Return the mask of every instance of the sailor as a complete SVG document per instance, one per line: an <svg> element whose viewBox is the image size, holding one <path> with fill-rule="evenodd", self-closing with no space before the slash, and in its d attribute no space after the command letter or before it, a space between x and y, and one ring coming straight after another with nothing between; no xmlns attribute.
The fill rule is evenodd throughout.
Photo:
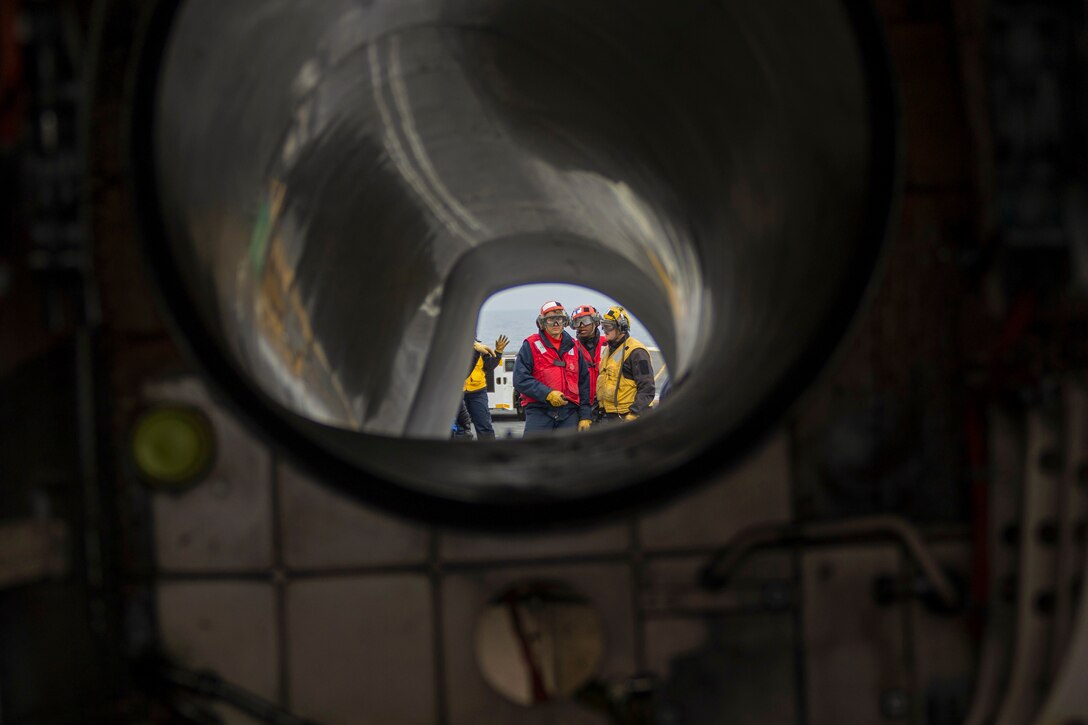
<svg viewBox="0 0 1088 725"><path fill-rule="evenodd" d="M576 346L582 356L584 364L589 368L590 388L590 404L593 409L593 417L597 417L599 412L597 404L596 391L602 350L607 346L605 339L600 333L599 328L601 317L597 309L589 304L576 307L571 316L571 327L576 333Z"/></svg>
<svg viewBox="0 0 1088 725"><path fill-rule="evenodd" d="M459 411L451 427L451 438L457 439L472 440L473 436L471 429L472 421L466 405L462 397Z"/></svg>
<svg viewBox="0 0 1088 725"><path fill-rule="evenodd" d="M513 377L515 390L521 395L521 406L525 413L524 435L559 429L587 430L592 425L589 384L589 371L575 347L575 341L564 329L570 322L564 308L559 302L553 300L543 303L536 321L538 332L528 337L523 343L515 361Z"/></svg>
<svg viewBox="0 0 1088 725"><path fill-rule="evenodd" d="M505 335L500 335L493 349L483 344L477 338L473 345L473 355L469 375L463 384L463 403L467 410L479 440L495 439L487 392L489 378L493 379L493 371L500 361L509 340Z"/></svg>
<svg viewBox="0 0 1088 725"><path fill-rule="evenodd" d="M650 407L655 395L655 384L650 353L643 344L630 336L630 320L624 308L614 305L602 317L601 325L607 347L602 353L596 391L601 412L600 419L606 421L630 421L636 419Z"/></svg>

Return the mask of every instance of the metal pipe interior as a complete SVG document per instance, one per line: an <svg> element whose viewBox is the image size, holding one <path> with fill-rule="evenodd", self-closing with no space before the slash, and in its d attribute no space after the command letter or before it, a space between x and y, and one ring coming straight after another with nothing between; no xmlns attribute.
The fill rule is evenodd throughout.
<svg viewBox="0 0 1088 725"><path fill-rule="evenodd" d="M259 7L213 0L186 0L178 13L168 43L157 96L156 165L170 247L205 321L248 377L330 451L393 477L429 482L439 460L453 461L442 484L519 480L534 489L553 466L554 452L608 443L642 474L662 470L732 431L764 401L819 331L860 247L880 242L860 235L871 177L871 116L856 31L844 4L754 0L657 2L624 0L263 0ZM676 402L632 430L588 436L593 445L567 438L459 448L438 442L405 447L384 437L443 438L457 404L479 307L492 293L520 284L559 281L589 286L628 304L660 343L677 385ZM615 459L589 453L586 476L607 474Z"/></svg>

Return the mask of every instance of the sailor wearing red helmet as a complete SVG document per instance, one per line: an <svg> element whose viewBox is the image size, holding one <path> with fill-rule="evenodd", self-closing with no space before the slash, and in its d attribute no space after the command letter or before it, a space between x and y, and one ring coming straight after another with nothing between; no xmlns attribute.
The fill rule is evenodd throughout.
<svg viewBox="0 0 1088 725"><path fill-rule="evenodd" d="M542 304L536 321L538 332L525 339L515 361L513 379L515 389L521 396L521 406L525 413L525 435L560 429L586 430L592 425L591 416L589 370L578 351L573 337L564 331L570 320L560 302L552 300Z"/></svg>
<svg viewBox="0 0 1088 725"><path fill-rule="evenodd" d="M590 404L593 409L595 419L597 416L597 402L596 391L602 350L607 347L607 343L599 328L601 316L597 309L590 305L581 305L572 312L570 325L576 334L576 346L582 356L584 364L589 368L590 386Z"/></svg>

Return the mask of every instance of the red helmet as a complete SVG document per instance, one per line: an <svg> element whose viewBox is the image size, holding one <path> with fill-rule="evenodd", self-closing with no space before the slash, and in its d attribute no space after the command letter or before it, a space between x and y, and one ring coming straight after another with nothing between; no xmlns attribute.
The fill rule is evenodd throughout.
<svg viewBox="0 0 1088 725"><path fill-rule="evenodd" d="M589 317L595 327L602 320L598 310L594 307L590 305L583 305L576 308L571 316L571 328L577 328L579 319Z"/></svg>
<svg viewBox="0 0 1088 725"><path fill-rule="evenodd" d="M569 322L569 318L566 314L565 309L562 304L557 301L552 300L546 302L541 306L537 321L537 326L542 329L545 317L563 316L564 326Z"/></svg>
<svg viewBox="0 0 1088 725"><path fill-rule="evenodd" d="M549 313L557 311L565 314L565 310L562 304L557 301L551 300L544 303L541 307L538 315L542 317Z"/></svg>

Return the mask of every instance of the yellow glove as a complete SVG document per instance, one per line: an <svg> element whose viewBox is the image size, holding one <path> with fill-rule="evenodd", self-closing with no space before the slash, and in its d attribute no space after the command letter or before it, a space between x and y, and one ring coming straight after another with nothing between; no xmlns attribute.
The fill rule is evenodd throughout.
<svg viewBox="0 0 1088 725"><path fill-rule="evenodd" d="M554 407L561 407L565 405L569 402L560 391L552 390L546 397L547 402L549 403Z"/></svg>
<svg viewBox="0 0 1088 725"><path fill-rule="evenodd" d="M496 355L502 355L509 342L508 337L504 335L500 335L495 342L494 349Z"/></svg>
<svg viewBox="0 0 1088 725"><path fill-rule="evenodd" d="M579 432L585 431L589 429L592 425L592 421L587 419L585 420L580 420L578 424L578 428Z"/></svg>
<svg viewBox="0 0 1088 725"><path fill-rule="evenodd" d="M479 342L474 342L473 347L474 350L483 354L490 356L494 356L494 353L491 348Z"/></svg>
<svg viewBox="0 0 1088 725"><path fill-rule="evenodd" d="M629 413L626 415L621 417L621 420L626 421L632 421L637 420L639 416L633 413Z"/></svg>

